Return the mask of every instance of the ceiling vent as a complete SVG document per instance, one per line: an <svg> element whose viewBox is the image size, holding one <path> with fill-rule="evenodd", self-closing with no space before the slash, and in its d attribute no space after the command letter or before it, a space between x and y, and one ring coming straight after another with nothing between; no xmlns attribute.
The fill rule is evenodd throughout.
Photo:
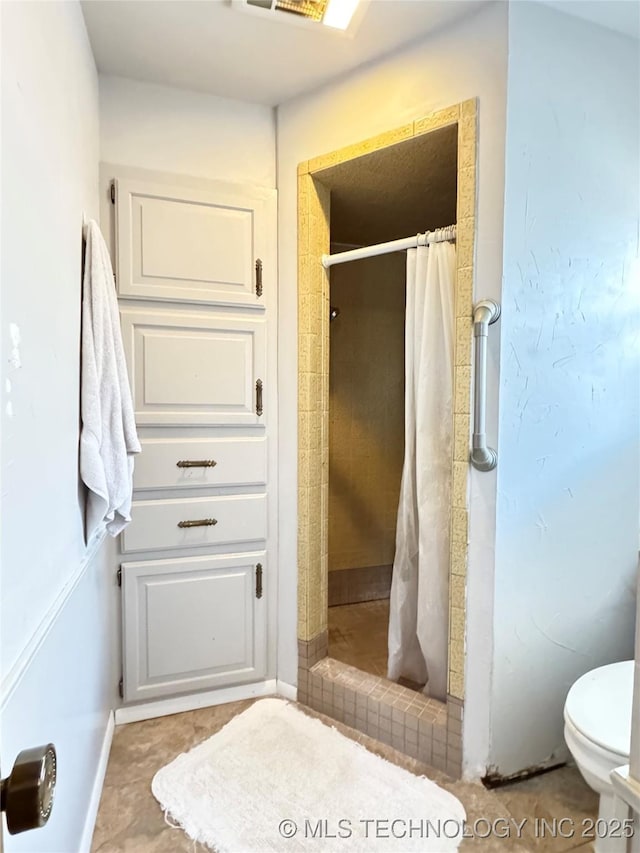
<svg viewBox="0 0 640 853"><path fill-rule="evenodd" d="M328 0L277 0L270 6L277 11L285 12L301 16L312 21L321 22L324 15ZM247 0L248 5L261 5L261 0Z"/></svg>
<svg viewBox="0 0 640 853"><path fill-rule="evenodd" d="M353 34L353 23L352 18L357 6L364 7L365 0L319 0L232 0L232 4L237 8L282 22L315 28L317 24L323 24L336 30L349 31L349 35Z"/></svg>

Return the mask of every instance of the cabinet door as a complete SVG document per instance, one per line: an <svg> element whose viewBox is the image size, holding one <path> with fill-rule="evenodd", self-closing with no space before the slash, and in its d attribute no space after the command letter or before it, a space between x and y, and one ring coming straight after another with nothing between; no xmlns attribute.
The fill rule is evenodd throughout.
<svg viewBox="0 0 640 853"><path fill-rule="evenodd" d="M259 425L265 422L261 401L262 393L256 386L264 380L266 367L265 324L263 317L240 317L231 315L157 309L120 307L124 346L132 389L136 421L138 425L221 426Z"/></svg>
<svg viewBox="0 0 640 853"><path fill-rule="evenodd" d="M267 568L265 551L244 554L124 563L122 567L124 650L123 688L125 701L136 701L260 680L266 671L266 595L258 588L261 581L266 591Z"/></svg>
<svg viewBox="0 0 640 853"><path fill-rule="evenodd" d="M218 303L262 308L260 279L273 227L275 191L253 192L218 183L213 189L194 189L119 178L115 181L117 245L117 286L120 297Z"/></svg>

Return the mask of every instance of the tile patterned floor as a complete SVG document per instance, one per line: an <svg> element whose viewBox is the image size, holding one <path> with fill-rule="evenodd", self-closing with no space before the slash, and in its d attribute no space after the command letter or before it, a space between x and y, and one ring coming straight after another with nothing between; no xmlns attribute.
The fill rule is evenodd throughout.
<svg viewBox="0 0 640 853"><path fill-rule="evenodd" d="M388 649L389 598L353 604L330 607L328 611L328 625L329 656L371 674L386 677Z"/></svg>
<svg viewBox="0 0 640 853"><path fill-rule="evenodd" d="M386 678L388 653L389 598L346 605L334 606L328 608L328 629L329 657L355 667L364 672ZM418 691L424 687L407 679L400 679L399 684L410 689Z"/></svg>
<svg viewBox="0 0 640 853"><path fill-rule="evenodd" d="M248 707L253 699L128 725L116 728L91 853L203 853L206 848L192 841L178 829L169 828L150 790L151 780L157 769L217 731L233 717ZM480 835L485 821L501 820L506 822L528 818L519 839L512 823L511 838L472 838L462 841L461 851L477 850L483 853L564 853L569 850L590 851L590 844L578 836L571 838L535 838L533 832L535 819L571 818L579 828L582 819L596 816L598 801L574 768L564 768L527 781L488 791L478 784L451 781L447 776L341 724L334 724L343 734L361 743L373 752L413 773L426 775L455 794L464 804L469 825L481 820ZM303 708L308 713L334 725L322 715Z"/></svg>

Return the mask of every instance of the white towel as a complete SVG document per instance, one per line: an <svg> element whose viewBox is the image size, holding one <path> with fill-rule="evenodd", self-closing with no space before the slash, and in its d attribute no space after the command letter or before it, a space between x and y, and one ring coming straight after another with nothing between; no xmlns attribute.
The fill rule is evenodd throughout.
<svg viewBox="0 0 640 853"><path fill-rule="evenodd" d="M107 247L97 223L91 219L86 228L86 245L82 308L82 354L81 404L82 426L80 442L80 475L88 490L86 508L86 536L88 541L97 528L104 524L111 535L116 536L130 520L133 467L133 455L141 451L136 431L133 407L124 354L112 267Z"/></svg>

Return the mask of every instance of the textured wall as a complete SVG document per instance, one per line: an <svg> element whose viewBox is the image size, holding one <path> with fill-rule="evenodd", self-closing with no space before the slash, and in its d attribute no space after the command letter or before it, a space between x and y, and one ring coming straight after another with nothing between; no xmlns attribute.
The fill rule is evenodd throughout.
<svg viewBox="0 0 640 853"><path fill-rule="evenodd" d="M639 406L637 255L639 197L638 148L638 42L536 3L518 2L510 6L504 261L496 559L491 763L504 775L565 755L562 707L573 680L595 666L632 656L638 540L639 481L638 436Z"/></svg>
<svg viewBox="0 0 640 853"><path fill-rule="evenodd" d="M499 297L501 287L504 131L507 4L500 3L483 6L474 14L424 40L364 67L322 89L278 107L279 270L279 403L280 449L279 608L278 653L279 678L291 683L296 678L297 595L307 595L295 587L300 556L296 531L290 520L303 515L307 508L299 506L295 483L298 461L297 393L298 341L294 331L298 317L297 220L297 163L366 138L468 98L479 97L478 193L476 270L482 296ZM466 707L465 712L465 761L471 773L483 775L488 751L489 715L489 678L492 650L493 572L495 476L472 471L469 560L469 592ZM495 437L497 334L491 341L488 435ZM466 517L462 533L466 550Z"/></svg>
<svg viewBox="0 0 640 853"><path fill-rule="evenodd" d="M504 134L507 4L500 3L482 7L477 13L423 41L362 68L323 89L278 107L278 154L279 328L280 522L279 535L280 561L278 647L279 677L291 683L296 678L296 580L299 558L296 532L289 521L299 515L296 486L298 441L296 437L298 344L295 332L298 308L298 282L296 258L297 179L295 164L336 148L353 143L467 98L478 97L479 135L478 164L477 249L475 264L483 296L500 297L502 262L502 212L504 201ZM488 750L489 722L489 677L492 649L495 476L472 471L469 558L469 592L467 668L469 675L465 711L465 760L472 773L483 774ZM494 438L497 415L497 333L491 343L488 425L489 435Z"/></svg>
<svg viewBox="0 0 640 853"><path fill-rule="evenodd" d="M404 347L405 253L398 253L333 267L331 271L331 304L340 307L340 316L330 324L329 442L329 570L392 564L394 555L396 518L404 449Z"/></svg>

